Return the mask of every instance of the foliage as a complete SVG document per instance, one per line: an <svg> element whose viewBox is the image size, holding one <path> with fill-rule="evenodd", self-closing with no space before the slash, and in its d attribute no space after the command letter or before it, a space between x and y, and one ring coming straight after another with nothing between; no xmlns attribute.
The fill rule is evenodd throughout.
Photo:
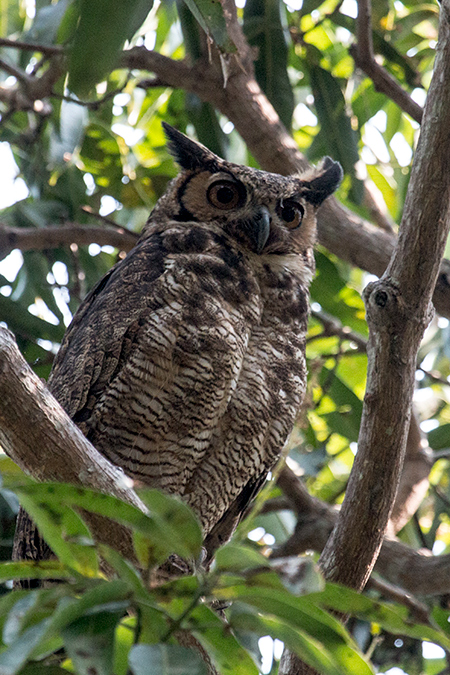
<svg viewBox="0 0 450 675"><path fill-rule="evenodd" d="M267 559L254 546L238 537L219 551L211 571L205 573L194 561L199 559L201 542L200 527L184 503L151 490L140 491L140 495L149 508L148 515L112 497L67 485L18 483L17 476L8 474L9 461L3 461L4 479L2 494L14 492L41 529L59 559L40 562L0 563L0 579L3 583L0 605L1 629L0 668L2 673L61 673L74 670L81 675L94 671L104 674L159 672L168 675L205 673L205 665L197 654L176 644L175 636L188 630L208 652L220 673L258 674L258 653L248 646L257 638L269 634L284 641L306 661L323 673L335 675L369 675L373 671L342 624L326 611L337 607L385 627L394 633L437 641L450 649L450 631L435 620L432 627L411 625L405 608L365 598L347 589L324 583L315 567L310 563L307 584L292 585L282 567L275 573ZM80 507L83 511L104 515L130 527L142 573L133 564L105 545L95 545L79 512ZM168 555L185 554L195 570L192 575L148 585ZM31 578L53 581L50 586L33 590L9 591L4 581ZM116 573L115 581L107 581L100 570L100 556ZM213 607L217 599L225 608L225 617L215 613Z"/></svg>
<svg viewBox="0 0 450 675"><path fill-rule="evenodd" d="M68 497L55 501L46 488L22 487L16 492L43 527L60 561L33 569L36 576L71 580L48 589L2 595L3 650L0 663L5 673L35 672L35 662L50 675L72 667L54 656L63 644L69 657L77 652L80 638L100 673L115 671L142 673L142 663L154 663L155 672L202 671L195 655L188 656L172 641L175 630L189 628L214 659L221 672L258 672L250 654L259 653L254 640L266 634L284 641L323 672L365 672L352 639L323 608L343 609L358 617L351 625L362 649L374 648L373 661L382 672L397 662L411 673L434 672L439 666L422 657L421 639L427 639L447 647L448 632L442 619L430 627L410 625L405 610L369 597L358 598L341 588L338 602L333 589L293 597L259 554L254 562L250 554L284 542L296 524L292 510L258 515L239 533L237 543L221 551L211 574L198 573L149 591L131 562L121 560L114 551L94 548L75 504L95 511L95 496L85 491L83 504ZM176 60L188 56L192 61L207 53L208 39L219 45L223 65L236 48L227 32L220 4L210 0L176 2L41 0L26 3L4 0L0 20L2 37L49 46L68 46L70 56L55 75L50 95L28 107L14 106L4 93L14 88L22 75L50 72L49 58L40 52L0 45L1 151L12 151L20 177L3 192L2 225L38 229L70 223L108 227L110 220L137 233L176 170L166 150L160 122L164 120L197 137L215 151L237 162L256 164L230 121L190 92L142 83L143 73L120 68L120 49L142 44ZM370 219L364 196L368 188L377 195L379 218L395 227L401 216L418 125L356 68L348 50L356 37L354 0L304 0L303 6L272 0L248 0L238 14L249 43L258 49L255 70L260 84L301 149L312 162L327 154L340 161L347 172L338 196L344 204ZM361 291L369 277L319 247L316 257L318 271L311 290L313 309L307 347L309 368L308 413L299 423L289 443L290 456L313 494L331 504L341 503L358 439L367 361L362 344L367 335ZM0 317L16 335L21 350L39 375L46 378L63 332L85 294L124 252L110 247L73 245L13 253L0 264ZM448 320L435 318L421 348L417 374L416 412L434 456L430 490L416 516L399 535L409 545L444 553L450 542L449 515L450 486L448 452L450 433ZM430 79L437 32L438 5L415 0L373 0L374 49L388 72L421 103ZM178 506L180 522L168 521L163 505L152 504L152 517L122 516L134 532L136 555L147 567L161 564L171 552L193 559L199 554L195 524L185 540L186 513ZM0 492L1 560L8 559L17 502L14 491ZM233 605L225 613L235 633L228 632L208 602L213 596ZM28 576L30 566L2 564L1 579ZM117 571L117 581L107 583L98 570L99 554ZM335 318L346 330L335 335L325 320ZM74 659L77 672L87 672L92 664ZM384 630L403 637L392 647ZM280 497L280 489L272 486L265 496ZM95 655L91 646L100 642L105 646ZM23 196L17 201L13 195L20 187ZM150 533L158 532L156 550ZM248 572L261 565L266 572ZM440 609L432 606L434 622ZM380 633L386 640L376 647Z"/></svg>

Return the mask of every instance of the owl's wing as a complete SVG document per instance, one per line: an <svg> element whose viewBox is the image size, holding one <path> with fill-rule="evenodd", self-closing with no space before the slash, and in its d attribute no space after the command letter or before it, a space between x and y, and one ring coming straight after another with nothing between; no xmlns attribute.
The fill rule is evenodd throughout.
<svg viewBox="0 0 450 675"><path fill-rule="evenodd" d="M151 294L152 285L164 272L160 238L156 235L135 247L125 259L114 266L97 284L85 298L66 332L59 351L55 359L48 383L49 388L65 410L72 418L85 409L89 398L112 378L120 361L126 359L128 348L140 317L147 307L147 299Z"/></svg>
<svg viewBox="0 0 450 675"><path fill-rule="evenodd" d="M50 389L69 414L98 449L132 476L179 495L203 457L219 419L224 414L237 383L249 334L249 321L239 304L231 301L236 285L224 260L205 254L167 253L167 242L159 235L154 234L145 239L94 289L75 318L57 358L50 381Z"/></svg>

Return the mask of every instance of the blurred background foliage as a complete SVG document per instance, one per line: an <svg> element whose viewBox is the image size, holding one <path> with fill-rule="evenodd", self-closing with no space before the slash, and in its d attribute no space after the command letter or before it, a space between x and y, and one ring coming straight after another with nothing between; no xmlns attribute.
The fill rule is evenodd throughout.
<svg viewBox="0 0 450 675"><path fill-rule="evenodd" d="M177 60L187 58L192 62L205 54L205 28L224 56L233 51L219 3L203 1L97 0L2 0L0 24L0 109L1 113L0 142L0 237L5 228L42 228L73 225L120 226L139 234L149 213L177 170L167 152L161 125L163 120L190 134L230 161L257 165L231 122L194 94L144 80L143 72L115 68L118 50L139 44ZM346 174L337 198L354 211L386 229L396 231L401 215L419 126L356 68L350 51L355 42L357 6L355 0L240 0L237 11L249 44L256 49L255 73L259 83L303 153L314 163L326 154L341 162ZM303 476L310 493L331 504L341 503L357 445L367 366L364 343L368 335L360 293L371 277L318 246L316 254L317 275L311 287L312 310L307 347L309 382L307 400L290 443L290 464ZM10 250L3 237L0 248L0 319L14 332L22 352L40 377L47 377L64 331L85 294L125 252L110 245L61 245L39 250ZM425 547L436 554L450 552L450 351L448 319L436 316L428 330L419 354L415 407L425 446L429 445L433 462L429 491L415 516L398 536L414 548ZM438 25L439 5L418 0L373 0L373 41L378 60L419 105L424 103L431 76ZM380 639L383 630L368 621L351 624L362 650L371 647L375 667L382 673L395 665L412 675L438 673L447 664L442 649L428 655L419 639ZM292 511L285 510L255 517L248 538L260 550L283 543L296 525ZM52 77L51 95L36 99L31 109L10 93L38 72ZM9 557L17 500L8 492L0 494L1 560ZM70 58L52 71L51 53L29 47L34 44L49 48L70 45ZM276 673L277 659L262 671ZM8 45L8 39L24 43L22 49ZM281 494L275 486L269 496ZM367 192L373 197L368 209ZM342 330L333 330L333 320Z"/></svg>

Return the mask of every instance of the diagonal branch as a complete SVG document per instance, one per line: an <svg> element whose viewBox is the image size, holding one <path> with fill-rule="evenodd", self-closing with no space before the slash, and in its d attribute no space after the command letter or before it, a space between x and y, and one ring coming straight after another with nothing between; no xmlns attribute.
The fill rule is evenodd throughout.
<svg viewBox="0 0 450 675"><path fill-rule="evenodd" d="M61 481L92 488L117 497L146 512L146 507L125 480L123 472L103 457L83 435L50 393L44 384L24 361L10 331L0 326L0 446L24 472L41 481ZM117 549L129 558L133 550L128 530L116 522L113 527L106 527L103 519L94 518L89 524L95 538Z"/></svg>
<svg viewBox="0 0 450 675"><path fill-rule="evenodd" d="M376 90L384 93L390 98L403 110L419 123L422 121L423 110L398 83L376 60L374 55L372 35L371 6L371 0L358 0L357 33L357 43L350 48L350 53L354 60L357 67L364 71L373 82Z"/></svg>

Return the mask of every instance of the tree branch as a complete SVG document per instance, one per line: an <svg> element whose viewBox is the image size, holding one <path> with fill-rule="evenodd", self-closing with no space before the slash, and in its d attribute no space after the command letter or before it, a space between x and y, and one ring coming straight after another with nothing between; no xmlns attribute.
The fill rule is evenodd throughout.
<svg viewBox="0 0 450 675"><path fill-rule="evenodd" d="M100 246L109 245L128 252L136 243L139 235L119 226L111 227L86 226L75 223L67 223L62 226L51 226L44 228L24 228L10 227L0 223L0 261L4 258L15 248L22 250L42 250L56 248L60 246L75 243L79 245L88 245L95 242Z"/></svg>
<svg viewBox="0 0 450 675"><path fill-rule="evenodd" d="M423 110L398 83L375 59L373 48L371 12L371 0L358 0L357 33L357 41L356 45L351 46L349 51L355 62L356 66L363 70L366 74L373 82L376 90L384 93L415 120L419 123L422 121Z"/></svg>
<svg viewBox="0 0 450 675"><path fill-rule="evenodd" d="M28 42L13 40L6 38L0 38L0 46L19 49L24 51L28 51L39 52L45 55L50 56L57 54L62 54L65 49L61 46L57 46L45 45L32 42Z"/></svg>
<svg viewBox="0 0 450 675"><path fill-rule="evenodd" d="M448 111L450 104L450 47L449 0L445 0L441 7L440 34L433 76L425 109L420 139L416 153L397 245L387 270L382 279L366 287L365 298L370 334L368 346L368 380L356 457L338 522L321 556L322 567L327 578L358 589L364 587L377 556L394 501L403 460L410 417L417 352L424 330L431 316L431 298L450 225L450 130L448 126Z"/></svg>
<svg viewBox="0 0 450 675"><path fill-rule="evenodd" d="M9 330L0 326L0 420L0 445L9 457L25 472L40 481L61 481L92 488L117 497L146 512L146 508L127 481L122 471L111 463L94 448L68 416L42 382L24 361ZM117 549L129 559L133 550L129 531L117 523L112 527L105 527L105 519L94 518L88 522L96 539Z"/></svg>

